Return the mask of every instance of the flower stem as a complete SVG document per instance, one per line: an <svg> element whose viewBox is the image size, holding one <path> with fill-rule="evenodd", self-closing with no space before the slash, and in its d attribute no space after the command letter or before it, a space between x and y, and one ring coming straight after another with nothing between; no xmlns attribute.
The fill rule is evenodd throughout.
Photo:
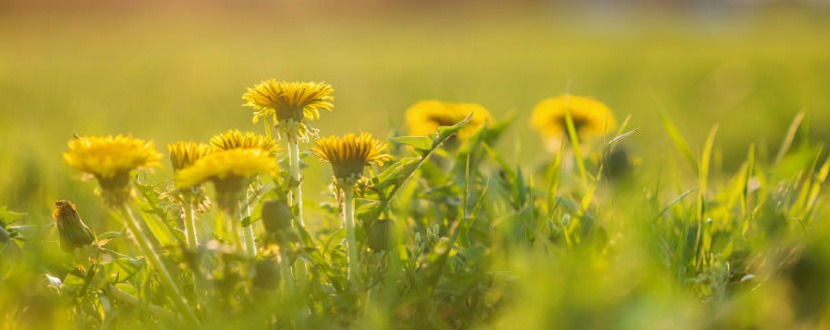
<svg viewBox="0 0 830 330"><path fill-rule="evenodd" d="M360 263L358 257L358 251L355 231L354 208L354 185L348 185L344 187L343 214L344 226L346 230L347 239L348 261L348 278L352 284L357 284L360 269Z"/></svg>
<svg viewBox="0 0 830 330"><path fill-rule="evenodd" d="M184 220L185 232L186 240L188 248L196 248L198 245L198 239L197 235L195 219L193 206L189 198L184 204L185 222Z"/></svg>
<svg viewBox="0 0 830 330"><path fill-rule="evenodd" d="M302 190L300 180L301 179L300 170L299 139L296 134L288 136L289 158L289 168L291 179L295 182L296 186L292 189L291 196L292 204L297 206L298 211L296 219L297 226L301 228L304 227L303 214Z"/></svg>
<svg viewBox="0 0 830 330"><path fill-rule="evenodd" d="M194 312L182 294L163 262L160 256L143 231L142 231L138 221L126 204L122 204L120 209L126 225L132 233L133 239L149 262L151 266L157 270L160 275L160 282L170 295L174 303L184 316L188 322L195 325L199 325L199 321Z"/></svg>
<svg viewBox="0 0 830 330"><path fill-rule="evenodd" d="M250 216L251 212L250 208L249 197L246 192L244 200L244 211L243 218L249 218L248 224L243 224L244 244L245 242L246 256L251 260L255 259L257 253L256 248L254 232L253 228L253 224L250 220ZM243 221L240 218L239 221Z"/></svg>
<svg viewBox="0 0 830 330"><path fill-rule="evenodd" d="M242 227L244 234L245 247L246 257L253 260L256 256L256 248L254 238L253 225L251 224Z"/></svg>
<svg viewBox="0 0 830 330"><path fill-rule="evenodd" d="M290 201L292 206L296 206L297 212L295 220L298 228L304 229L302 193L301 183L300 164L299 139L299 132L295 131L287 134L287 138L289 162L289 172L291 179L295 185L292 189L290 195ZM307 265L304 259L298 257L296 269L297 277L301 285L304 283L307 277Z"/></svg>

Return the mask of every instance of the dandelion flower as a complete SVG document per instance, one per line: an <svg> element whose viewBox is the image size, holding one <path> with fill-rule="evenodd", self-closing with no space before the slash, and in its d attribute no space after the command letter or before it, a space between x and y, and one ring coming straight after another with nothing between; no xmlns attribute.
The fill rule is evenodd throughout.
<svg viewBox="0 0 830 330"><path fill-rule="evenodd" d="M333 169L335 178L338 184L353 184L362 177L363 168L372 164L382 165L386 161L391 160L391 156L384 153L386 145L374 139L371 134L365 132L358 135L350 133L342 137L332 136L320 139L316 141L316 146L310 149L315 154L322 160L330 163Z"/></svg>
<svg viewBox="0 0 830 330"><path fill-rule="evenodd" d="M247 132L243 133L237 130L229 130L229 131L215 135L210 140L210 145L215 149L219 150L242 149L259 149L274 157L279 150L279 148L275 141L266 136L256 134L252 132Z"/></svg>
<svg viewBox="0 0 830 330"><path fill-rule="evenodd" d="M458 139L465 140L474 134L480 127L493 121L491 114L483 106L473 103L451 103L434 100L427 100L416 103L406 110L406 120L410 135L425 135L436 132L439 126L450 126L455 124L462 120L472 113L472 116L468 124L457 133Z"/></svg>
<svg viewBox="0 0 830 330"><path fill-rule="evenodd" d="M258 174L268 173L272 174L276 172L277 166L276 161L266 152L260 149L231 149L229 150L215 151L199 159L191 166L177 172L175 186L180 189L191 187L209 181L213 182L216 188L217 196L217 202L224 210L234 211L240 198L239 194L243 192L248 179Z"/></svg>
<svg viewBox="0 0 830 330"><path fill-rule="evenodd" d="M569 111L577 134L580 139L585 140L603 136L616 127L616 122L610 109L603 103L591 98L566 94L558 97L543 100L534 109L530 122L531 127L539 131L544 138L550 141L561 141L567 138L567 130L566 115Z"/></svg>
<svg viewBox="0 0 830 330"><path fill-rule="evenodd" d="M179 141L166 145L170 154L170 158L174 171L178 171L190 166L198 160L206 155L211 151L208 145L202 143L198 143L190 141Z"/></svg>
<svg viewBox="0 0 830 330"><path fill-rule="evenodd" d="M125 202L129 197L129 173L134 169L146 167L160 167L162 156L155 148L153 142L121 135L109 135L101 137L95 136L81 137L68 142L69 151L63 154L63 158L66 163L77 170L95 176L103 190L106 201L112 205L116 205Z"/></svg>
<svg viewBox="0 0 830 330"><path fill-rule="evenodd" d="M315 132L309 125L310 121L318 119L320 109L333 110L333 87L325 82L288 82L269 79L261 82L253 87L248 89L242 98L246 101L245 105L254 108L253 122L256 123L262 117L272 117L275 124L288 134L296 134L302 139Z"/></svg>

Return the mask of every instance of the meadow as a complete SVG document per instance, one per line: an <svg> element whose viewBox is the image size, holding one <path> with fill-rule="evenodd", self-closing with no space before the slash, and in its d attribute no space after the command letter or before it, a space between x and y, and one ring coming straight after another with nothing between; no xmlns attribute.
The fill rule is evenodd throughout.
<svg viewBox="0 0 830 330"><path fill-rule="evenodd" d="M830 31L824 12L786 8L709 15L581 16L543 6L524 8L343 10L343 15L288 12L267 8L100 8L93 10L12 10L0 12L0 172L0 297L2 328L236 327L241 328L824 328L830 326L830 252L826 182L830 166L825 146L830 140ZM253 110L241 96L263 79L325 82L333 86L333 109L311 123L323 137L369 131L390 157L371 164L357 184L332 178L332 156L312 138L299 144L297 181L290 136L268 115L254 125ZM240 200L225 204L219 188L205 183L206 203L187 197L165 147L178 140L206 142L231 128L272 137L280 150L271 155L276 164L248 183ZM131 171L132 198L112 200L106 186L67 165L68 142L111 133L151 140L164 156L159 169ZM551 149L530 125L533 109L543 100L565 94L589 96L609 106L617 125L590 140L581 136L576 120L562 130L562 144ZM414 103L431 99L482 104L494 117L486 126L458 119L429 135L413 134L404 114ZM66 253L53 214L56 201L70 199L96 239ZM289 223L267 224L262 211L271 200L291 204ZM191 207L201 208L194 230L203 241L192 241L187 226ZM343 228L350 214L356 221L354 238ZM299 181L303 190L301 207L295 204ZM248 247L248 227L257 249Z"/></svg>

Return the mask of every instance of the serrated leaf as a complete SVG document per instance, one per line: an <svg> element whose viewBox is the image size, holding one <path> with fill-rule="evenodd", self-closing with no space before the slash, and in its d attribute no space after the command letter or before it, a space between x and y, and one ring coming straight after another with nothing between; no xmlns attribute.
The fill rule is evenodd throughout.
<svg viewBox="0 0 830 330"><path fill-rule="evenodd" d="M420 150L427 150L431 149L433 144L433 140L426 136L400 136L391 138L390 139L391 142L407 145Z"/></svg>

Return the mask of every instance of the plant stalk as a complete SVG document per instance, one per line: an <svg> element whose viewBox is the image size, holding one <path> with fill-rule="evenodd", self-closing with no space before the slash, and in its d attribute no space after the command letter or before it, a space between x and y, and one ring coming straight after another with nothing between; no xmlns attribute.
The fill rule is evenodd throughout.
<svg viewBox="0 0 830 330"><path fill-rule="evenodd" d="M343 207L343 219L347 237L348 263L348 275L349 281L353 284L357 284L358 277L360 269L360 263L358 257L358 251L355 231L354 208L354 185L350 184L343 188L344 192Z"/></svg>
<svg viewBox="0 0 830 330"><path fill-rule="evenodd" d="M133 239L149 262L151 266L157 270L160 274L160 282L170 295L174 303L184 316L187 321L192 324L200 325L198 318L182 294L163 262L160 256L143 231L142 231L138 221L126 204L122 204L120 208L125 224L132 233Z"/></svg>
<svg viewBox="0 0 830 330"><path fill-rule="evenodd" d="M292 206L296 206L297 212L295 222L297 228L304 229L302 192L301 183L300 163L299 140L299 132L295 131L287 134L287 138L289 162L289 173L292 181L297 185L293 186L289 195L289 200ZM305 283L307 276L307 265L304 259L298 258L296 267L296 275L301 286Z"/></svg>
<svg viewBox="0 0 830 330"><path fill-rule="evenodd" d="M253 223L249 220L248 224L243 226L242 231L243 229L245 247L246 251L246 256L251 260L255 259L257 253L256 248L254 232L253 227ZM244 202L244 218L250 218L251 210L248 201L249 198L246 192L246 196ZM241 221L241 219L238 220Z"/></svg>
<svg viewBox="0 0 830 330"><path fill-rule="evenodd" d="M185 222L184 220L185 232L186 240L188 248L196 248L199 244L197 233L193 205L188 196L184 204Z"/></svg>

